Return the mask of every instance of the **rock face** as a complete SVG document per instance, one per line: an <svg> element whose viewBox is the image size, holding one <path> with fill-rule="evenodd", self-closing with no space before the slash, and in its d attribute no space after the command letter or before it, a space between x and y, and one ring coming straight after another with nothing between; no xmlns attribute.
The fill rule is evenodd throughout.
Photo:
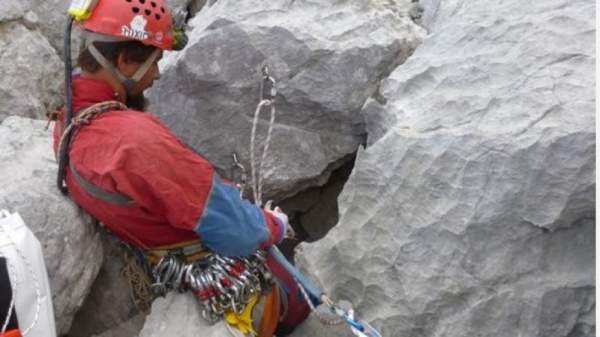
<svg viewBox="0 0 600 337"><path fill-rule="evenodd" d="M31 29L39 31L62 58L63 53L64 33L68 18L67 11L72 0L47 0L43 1L35 0L3 0L3 5L0 11L0 22L12 20L20 21ZM207 3L211 3L211 1L201 0L166 0L167 5L174 11L181 9L190 8L193 14L198 11ZM78 32L74 28L73 33L73 55L74 57L80 40Z"/></svg>
<svg viewBox="0 0 600 337"><path fill-rule="evenodd" d="M3 150L0 154L0 207L20 213L26 223L41 242L49 275L58 332L65 333L69 328L74 315L81 305L95 278L102 263L102 248L98 233L91 219L87 216L56 188L56 172L57 168L52 151L52 138L49 131L44 131L45 122L16 117L8 117L0 126L0 140Z"/></svg>
<svg viewBox="0 0 600 337"><path fill-rule="evenodd" d="M199 11L206 5L210 5L211 1L203 0L166 0L167 4L173 13L175 13L180 10L187 10L189 15L191 16ZM217 0L212 0L213 2Z"/></svg>
<svg viewBox="0 0 600 337"><path fill-rule="evenodd" d="M368 101L363 110L368 132L368 148L359 152L355 168L339 200L341 220L324 240L304 247L303 262L334 297L353 301L359 316L374 323L385 336L595 336L595 288L595 241L594 16L594 2L558 0L524 5L519 1L485 2L450 1L441 3L432 35L381 85L381 99Z"/></svg>
<svg viewBox="0 0 600 337"><path fill-rule="evenodd" d="M344 323L335 315L331 314L330 309L323 305L316 308L317 313L313 313L300 325L290 334L290 337L318 336L339 337L351 337L356 336L348 325ZM347 310L347 306L340 306Z"/></svg>
<svg viewBox="0 0 600 337"><path fill-rule="evenodd" d="M410 55L425 32L405 15L411 4L384 5L374 1L340 2L301 1L249 1L221 0L199 12L190 23L194 28L190 33L190 44L183 52L170 54L163 63L163 75L151 93L152 108L184 141L207 157L225 176L231 176L232 153L236 152L249 171L249 143L253 117L259 99L261 66L269 64L271 73L278 81L277 113L272 140L264 171L266 195L280 199L307 187L324 184L330 171L341 165L339 160L354 152L364 140L364 129L359 113L364 101L375 92L380 80ZM269 111L265 109L260 120L255 154L260 158L263 143L266 137Z"/></svg>
<svg viewBox="0 0 600 337"><path fill-rule="evenodd" d="M215 337L228 336L229 333L224 323L220 322L214 325L209 325L202 319L200 307L195 298L189 293L180 294L180 293L171 292L164 298L160 298L154 301L151 314L147 318L144 327L138 337L151 337L174 336L189 337L201 335L204 337Z"/></svg>
<svg viewBox="0 0 600 337"><path fill-rule="evenodd" d="M67 21L67 10L71 2L68 0L48 0L44 1L30 0L4 0L3 7L0 11L0 23L4 17L7 20L15 20L24 24L30 29L38 29L54 49L62 54L63 46L64 32Z"/></svg>
<svg viewBox="0 0 600 337"><path fill-rule="evenodd" d="M68 335L70 337L88 337L93 335L124 336L132 336L131 331L139 332L144 322L145 315L136 308L131 297L131 288L123 272L124 264L123 256L125 252L119 240L103 232L102 238L104 257L104 261L85 301L75 317Z"/></svg>
<svg viewBox="0 0 600 337"><path fill-rule="evenodd" d="M4 23L0 20L0 72L3 76L0 80L0 121L11 115L34 118L45 118L46 113L57 106L61 100L59 89L61 81L62 66L58 57L43 35L37 31L33 31L16 22ZM1 15L6 15L11 18L10 10Z"/></svg>
<svg viewBox="0 0 600 337"><path fill-rule="evenodd" d="M325 185L308 189L278 204L285 212L296 233L295 237L299 240L312 242L324 237L330 229L336 225L339 220L337 198L342 190L354 166L354 159L352 158L347 164L332 172L331 177Z"/></svg>
<svg viewBox="0 0 600 337"><path fill-rule="evenodd" d="M422 12L420 18L419 23L424 27L430 32L432 31L434 22L436 21L436 19L441 0L419 0L416 6L420 8ZM446 4L450 1L445 1Z"/></svg>

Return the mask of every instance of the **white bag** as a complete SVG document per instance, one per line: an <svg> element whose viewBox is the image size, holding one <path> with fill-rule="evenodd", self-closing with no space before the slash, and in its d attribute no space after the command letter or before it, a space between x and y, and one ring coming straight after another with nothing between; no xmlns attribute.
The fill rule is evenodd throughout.
<svg viewBox="0 0 600 337"><path fill-rule="evenodd" d="M12 287L14 304L19 324L19 328L23 336L34 337L56 337L56 332L52 302L47 273L40 243L23 221L18 213L11 214L3 209L0 213L0 255L6 258ZM8 308L0 308L0 312L8 312ZM5 322L0 322L0 329L5 326Z"/></svg>

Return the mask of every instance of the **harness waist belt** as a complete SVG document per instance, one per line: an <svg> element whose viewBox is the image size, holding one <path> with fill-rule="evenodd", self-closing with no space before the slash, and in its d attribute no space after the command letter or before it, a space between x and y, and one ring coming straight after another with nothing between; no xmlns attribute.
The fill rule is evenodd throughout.
<svg viewBox="0 0 600 337"><path fill-rule="evenodd" d="M206 258L210 253L202 244L199 240L193 240L172 245L168 245L144 250L144 255L148 262L152 264L156 264L164 257L170 255L180 256L183 261L187 262L187 263Z"/></svg>

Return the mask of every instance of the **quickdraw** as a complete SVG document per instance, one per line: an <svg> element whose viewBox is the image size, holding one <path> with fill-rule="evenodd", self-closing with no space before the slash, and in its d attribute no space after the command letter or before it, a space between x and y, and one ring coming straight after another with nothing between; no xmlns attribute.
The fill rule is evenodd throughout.
<svg viewBox="0 0 600 337"><path fill-rule="evenodd" d="M163 295L167 292L173 290L182 292L189 291L193 292L202 306L202 316L208 322L213 324L220 320L225 314L230 313L241 315L251 299L271 287L273 283L273 276L265 265L266 251L259 250L253 256L241 258L231 258L212 253L204 259L188 263L173 255L168 255L164 257L156 264L152 270L154 281L151 287L157 295Z"/></svg>

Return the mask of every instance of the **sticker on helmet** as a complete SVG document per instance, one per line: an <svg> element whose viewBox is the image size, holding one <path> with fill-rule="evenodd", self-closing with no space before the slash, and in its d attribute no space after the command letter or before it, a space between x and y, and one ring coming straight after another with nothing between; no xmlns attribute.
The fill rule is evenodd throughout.
<svg viewBox="0 0 600 337"><path fill-rule="evenodd" d="M150 37L150 33L145 30L146 28L147 20L141 15L136 15L132 20L128 27L127 25L122 26L122 30L121 34L127 37L139 40L144 40Z"/></svg>

